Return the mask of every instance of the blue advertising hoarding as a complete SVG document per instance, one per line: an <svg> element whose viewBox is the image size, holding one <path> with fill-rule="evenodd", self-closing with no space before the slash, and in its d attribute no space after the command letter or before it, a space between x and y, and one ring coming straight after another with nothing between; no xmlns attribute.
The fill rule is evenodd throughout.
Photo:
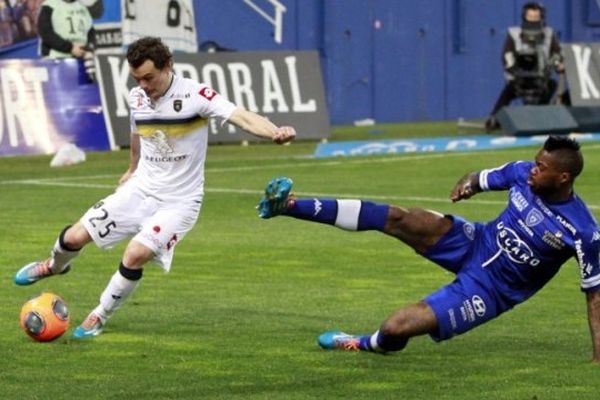
<svg viewBox="0 0 600 400"><path fill-rule="evenodd" d="M319 144L313 157L320 158L347 156L398 155L403 154L424 153L467 152L504 149L517 147L534 146L538 147L547 139L547 135L540 135L525 137L481 135L459 137L445 137L387 140L359 141L349 141ZM569 136L581 142L600 142L600 133L574 133Z"/></svg>
<svg viewBox="0 0 600 400"><path fill-rule="evenodd" d="M102 151L114 148L108 136L104 120L99 92L97 84L88 81L80 61L71 60L10 60L0 61L0 156L31 154L54 154L64 143L73 143L84 150Z"/></svg>

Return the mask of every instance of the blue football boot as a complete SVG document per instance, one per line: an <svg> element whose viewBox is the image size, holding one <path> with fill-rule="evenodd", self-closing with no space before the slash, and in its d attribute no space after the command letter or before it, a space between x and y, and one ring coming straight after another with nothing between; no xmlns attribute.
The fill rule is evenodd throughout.
<svg viewBox="0 0 600 400"><path fill-rule="evenodd" d="M358 336L354 336L338 331L329 331L322 334L318 337L318 343L321 348L328 350L334 350L336 349L350 351L359 351L360 340Z"/></svg>
<svg viewBox="0 0 600 400"><path fill-rule="evenodd" d="M104 323L99 315L98 315L92 311L81 324L77 327L73 333L73 338L77 339L81 339L92 338L97 336L101 334L103 330Z"/></svg>
<svg viewBox="0 0 600 400"><path fill-rule="evenodd" d="M271 180L266 187L264 196L260 201L257 207L259 217L265 219L271 218L281 214L286 211L289 196L293 183L291 179L286 177L279 177Z"/></svg>
<svg viewBox="0 0 600 400"><path fill-rule="evenodd" d="M30 285L42 279L55 275L51 268L52 257L43 261L33 262L26 265L17 272L14 277L14 283L21 286ZM59 274L66 274L70 269L70 265L67 265Z"/></svg>

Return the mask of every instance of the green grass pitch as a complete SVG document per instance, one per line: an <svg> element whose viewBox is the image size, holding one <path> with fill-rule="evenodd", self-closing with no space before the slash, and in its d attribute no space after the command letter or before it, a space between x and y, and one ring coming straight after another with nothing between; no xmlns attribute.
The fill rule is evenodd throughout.
<svg viewBox="0 0 600 400"><path fill-rule="evenodd" d="M299 143L288 146L211 146L206 167L206 193L199 224L177 247L172 272L166 275L156 266L147 268L140 288L108 324L104 334L93 341L71 341L71 330L87 315L118 265L124 245L105 252L89 245L68 274L21 288L11 283L14 272L27 262L46 257L63 225L77 220L89 206L112 191L129 158L126 151L88 155L88 161L80 165L50 170L48 157L0 158L0 285L0 399L502 399L597 399L600 391L600 366L590 364L591 348L584 297L580 291L578 269L572 260L540 294L505 315L465 335L437 344L426 337L414 338L403 352L388 356L360 353L320 351L315 340L322 331L339 328L352 333L371 333L392 310L417 300L452 280L452 276L413 253L398 241L375 232L349 233L332 227L285 218L261 221L253 210L268 179L284 174L295 179L295 191L302 196L356 197L459 214L474 221L493 218L505 205L506 193L486 193L464 203L452 204L448 199L449 190L462 174L516 159L532 159L535 148L464 154L435 154L316 160L306 157L313 152L314 143ZM19 308L31 295L50 290L64 297L71 311L72 329L54 343L42 344L31 341L18 327ZM575 188L600 216L600 146L591 144L582 146L587 165Z"/></svg>

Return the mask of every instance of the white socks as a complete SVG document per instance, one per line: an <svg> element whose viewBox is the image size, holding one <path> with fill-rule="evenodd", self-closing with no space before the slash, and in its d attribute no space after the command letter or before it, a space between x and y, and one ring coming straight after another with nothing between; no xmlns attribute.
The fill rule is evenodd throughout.
<svg viewBox="0 0 600 400"><path fill-rule="evenodd" d="M140 281L141 280L130 280L126 278L118 271L116 271L112 278L100 297L100 303L94 311L102 320L104 322L122 305L129 296L137 287Z"/></svg>
<svg viewBox="0 0 600 400"><path fill-rule="evenodd" d="M51 268L53 274L58 274L62 272L69 265L70 261L79 255L80 250L74 251L64 250L60 244L60 240L57 239L51 252L52 261Z"/></svg>

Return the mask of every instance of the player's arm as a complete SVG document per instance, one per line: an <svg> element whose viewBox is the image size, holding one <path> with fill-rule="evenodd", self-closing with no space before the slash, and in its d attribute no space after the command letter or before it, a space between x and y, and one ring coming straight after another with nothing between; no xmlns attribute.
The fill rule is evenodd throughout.
<svg viewBox="0 0 600 400"><path fill-rule="evenodd" d="M586 294L587 301L588 319L590 331L592 339L592 343L593 353L592 361L596 363L600 363L600 290L596 290L596 291Z"/></svg>
<svg viewBox="0 0 600 400"><path fill-rule="evenodd" d="M128 170L123 174L119 180L119 185L123 184L130 178L137 168L139 162L140 154L140 138L139 134L132 132L130 140L130 161Z"/></svg>
<svg viewBox="0 0 600 400"><path fill-rule="evenodd" d="M591 232L591 235L584 233L580 236L575 237L575 254L579 265L581 278L581 288L586 294L588 317L588 321L592 342L592 361L596 363L600 363L600 243L599 238L600 232L596 226Z"/></svg>
<svg viewBox="0 0 600 400"><path fill-rule="evenodd" d="M469 198L476 194L481 192L482 190L479 184L479 172L473 172L463 176L456 184L451 192L450 199L454 202Z"/></svg>
<svg viewBox="0 0 600 400"><path fill-rule="evenodd" d="M294 127L286 126L278 127L266 118L248 110L238 107L232 113L228 120L230 122L242 129L258 137L269 139L278 144L282 144L294 140L296 133Z"/></svg>

